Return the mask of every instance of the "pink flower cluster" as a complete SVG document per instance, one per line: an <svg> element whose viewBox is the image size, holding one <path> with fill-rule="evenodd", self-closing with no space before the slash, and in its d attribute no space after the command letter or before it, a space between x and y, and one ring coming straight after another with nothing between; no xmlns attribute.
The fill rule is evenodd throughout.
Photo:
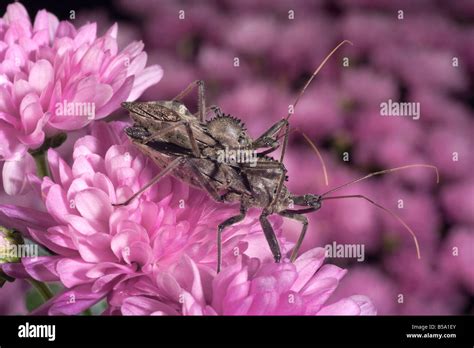
<svg viewBox="0 0 474 348"><path fill-rule="evenodd" d="M258 259L239 260L214 277L199 269L191 258L186 257L173 267L173 272L181 278L186 275L187 279L180 284L170 276L162 282L166 290L161 299L139 296L131 296L124 300L121 311L125 315L177 315L181 314L188 315L346 315L376 315L375 308L367 297L359 295L350 296L328 305L326 303L335 290L346 271L334 265L327 264L319 268L324 260L325 249L316 248L300 256L295 263L286 262L279 264L271 262L260 265Z"/></svg>
<svg viewBox="0 0 474 348"><path fill-rule="evenodd" d="M39 11L32 24L25 8L19 3L14 3L7 6L6 14L0 20L0 159L5 162L3 176L6 192L16 194L9 184L13 180L8 173L19 171L18 167L29 167L32 161L26 158L28 149L35 149L42 145L46 137L52 136L61 131L75 130L84 127L94 119L102 119L118 108L123 101L137 99L145 89L159 81L162 76L162 69L156 64L145 69L147 54L143 52L144 44L140 42L133 42L119 52L117 44L118 25L114 24L102 37L97 37L97 23L90 23L77 28L71 22L58 20L55 16L45 10Z"/></svg>

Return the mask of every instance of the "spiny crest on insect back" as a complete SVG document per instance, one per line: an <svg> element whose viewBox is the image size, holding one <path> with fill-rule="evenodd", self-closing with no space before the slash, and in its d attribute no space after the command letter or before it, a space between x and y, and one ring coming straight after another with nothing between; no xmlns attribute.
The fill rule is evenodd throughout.
<svg viewBox="0 0 474 348"><path fill-rule="evenodd" d="M215 139L219 141L222 145L230 147L237 147L250 145L252 141L246 130L244 123L240 120L231 116L228 114L223 114L215 117L207 122L207 126L208 130Z"/></svg>

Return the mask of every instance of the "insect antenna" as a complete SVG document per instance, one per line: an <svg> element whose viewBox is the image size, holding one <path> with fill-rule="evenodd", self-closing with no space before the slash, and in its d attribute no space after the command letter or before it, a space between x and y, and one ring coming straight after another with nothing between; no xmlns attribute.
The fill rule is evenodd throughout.
<svg viewBox="0 0 474 348"><path fill-rule="evenodd" d="M293 107L293 113L295 109L297 104L309 85L310 85L312 81L322 68L336 51L343 45L347 43L351 45L353 45L353 44L350 40L345 40L341 42L327 55L314 72L303 87L300 92L297 96L292 106L294 106ZM288 120L292 113L290 111L286 117L286 120Z"/></svg>
<svg viewBox="0 0 474 348"><path fill-rule="evenodd" d="M319 72L333 54L343 45L347 43L353 45L352 41L344 40L337 45L325 58L320 64L305 84L300 92L297 96L293 105L293 113L299 100L302 96L314 78ZM282 129L284 136L283 144L281 150L280 158L280 162L284 162L283 161L286 151L288 145L289 131L289 122ZM275 205L279 198L283 185L284 179L284 175L281 175L274 198L270 206L275 206ZM288 121L292 113L289 111L285 119Z"/></svg>
<svg viewBox="0 0 474 348"><path fill-rule="evenodd" d="M292 128L294 129L290 129L285 133L279 137L276 138L277 142L279 140L287 134L291 133L295 131L298 132L303 135L304 138L318 157L322 166L325 182L326 186L329 186L328 177L327 167L326 166L323 158L318 148L317 147L306 134L299 129L297 128Z"/></svg>
<svg viewBox="0 0 474 348"><path fill-rule="evenodd" d="M400 216L388 209L377 203L371 199L363 195L344 195L340 196L335 196L323 197L320 201L327 200L339 199L350 198L358 198L363 199L367 201L375 206L388 213L393 217L396 219L408 230L412 237L414 241L416 249L418 259L421 259L420 249L418 241L415 233L414 232L405 222Z"/></svg>
<svg viewBox="0 0 474 348"><path fill-rule="evenodd" d="M323 197L331 193L341 189L348 186L364 180L374 176L385 174L398 171L416 167L421 167L430 168L436 171L437 183L439 183L439 172L436 166L432 165L424 164L413 164L387 169L370 173L365 176L351 181L329 190L319 196Z"/></svg>
<svg viewBox="0 0 474 348"><path fill-rule="evenodd" d="M292 106L293 112L289 111L285 119L288 121L292 113L294 113L297 104L309 85L322 68L335 52L343 45L347 43L353 45L352 41L344 40L337 45L324 59L319 65L298 94ZM280 162L283 162L284 157L286 149L288 142L288 136L285 136L280 157ZM288 124L285 128L289 128Z"/></svg>
<svg viewBox="0 0 474 348"><path fill-rule="evenodd" d="M318 157L322 166L322 168L324 176L326 186L329 186L327 169L323 158L318 148L317 147L306 134L298 129L295 129L300 133L301 133L306 141L307 142Z"/></svg>

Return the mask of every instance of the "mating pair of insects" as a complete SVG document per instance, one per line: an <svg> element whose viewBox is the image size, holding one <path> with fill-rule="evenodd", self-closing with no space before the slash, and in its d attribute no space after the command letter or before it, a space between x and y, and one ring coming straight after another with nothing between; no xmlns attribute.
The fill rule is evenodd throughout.
<svg viewBox="0 0 474 348"><path fill-rule="evenodd" d="M302 225L301 232L289 260L294 261L303 242L308 226L308 219L304 214L318 210L324 200L351 198L364 199L398 219L412 235L415 243L418 257L420 257L418 242L414 233L399 216L363 195L334 196L330 193L373 176L413 167L425 167L436 168L426 164L413 164L372 173L330 190L322 194L312 194L296 195L291 193L285 185L287 174L283 161L288 142L290 113L272 126L257 139L251 138L240 120L225 114L216 106L206 107L204 81L195 81L177 96L170 101L136 102L126 102L121 105L129 111L134 124L124 130L132 142L141 152L152 159L161 169L160 173L141 189L124 202L114 205L126 205L166 175L170 174L191 185L206 191L216 202L229 203L240 203L240 213L225 220L217 228L217 272L221 271L222 251L222 233L226 228L243 220L249 208L258 208L262 210L259 221L276 263L280 261L282 257L278 240L268 219L269 215L276 214L299 221ZM257 163L223 163L218 154L228 148L257 152ZM333 49L318 67L301 90L292 106L293 111L308 86L326 62L340 46L349 42L345 40ZM198 92L198 114L192 114L181 101L187 95L197 86ZM319 151L311 141L303 134L321 160L327 184L327 173ZM273 159L269 154L281 147L280 160ZM206 115L211 111L216 115L211 119L206 121ZM294 210L295 205L303 208Z"/></svg>

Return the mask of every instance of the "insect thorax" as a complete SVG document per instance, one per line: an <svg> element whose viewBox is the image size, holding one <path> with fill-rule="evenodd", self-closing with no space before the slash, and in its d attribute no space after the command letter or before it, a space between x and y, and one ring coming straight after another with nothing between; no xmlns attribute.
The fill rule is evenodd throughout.
<svg viewBox="0 0 474 348"><path fill-rule="evenodd" d="M222 146L235 149L243 147L248 147L252 141L246 130L245 126L239 119L231 117L230 115L222 115L214 118L207 122L207 128L212 137L218 141Z"/></svg>

